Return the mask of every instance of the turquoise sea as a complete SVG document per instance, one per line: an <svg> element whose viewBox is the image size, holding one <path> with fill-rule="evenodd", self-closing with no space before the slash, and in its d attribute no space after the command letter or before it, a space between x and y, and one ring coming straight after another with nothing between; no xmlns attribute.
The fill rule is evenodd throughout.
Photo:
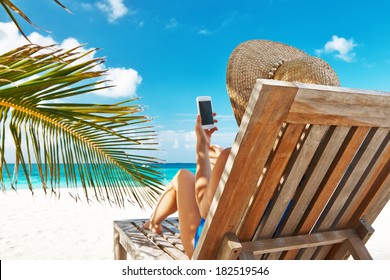
<svg viewBox="0 0 390 280"><path fill-rule="evenodd" d="M161 171L164 175L164 183L166 184L170 182L171 180L176 174L180 169L186 169L194 173L195 175L196 168L196 164L194 163L165 163L167 164L162 164L158 165L161 169Z"/></svg>
<svg viewBox="0 0 390 280"><path fill-rule="evenodd" d="M158 170L164 175L164 179L163 183L166 184L174 177L178 170L183 169L187 169L194 173L195 173L196 166L195 163L166 163L164 164L157 164ZM41 185L41 181L39 175L37 165L32 164L31 169L31 177L30 179L34 188L38 189ZM17 185L17 189L28 189L27 181L21 168L19 168L18 173ZM5 168L3 167L4 184L6 189L11 189L11 180L7 179ZM66 187L66 179L62 178L60 182L60 187ZM12 164L8 164L8 167L11 174L13 173L14 165Z"/></svg>

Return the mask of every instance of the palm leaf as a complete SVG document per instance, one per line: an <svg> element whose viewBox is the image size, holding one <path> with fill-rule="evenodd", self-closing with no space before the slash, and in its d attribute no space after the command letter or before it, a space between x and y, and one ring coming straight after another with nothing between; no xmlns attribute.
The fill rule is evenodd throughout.
<svg viewBox="0 0 390 280"><path fill-rule="evenodd" d="M154 157L142 156L142 150L156 150L156 135L152 127L147 124L151 119L141 115L143 108L135 104L137 98L115 104L92 104L60 102L62 98L75 96L107 88L100 79L106 72L94 70L97 65L105 61L100 58L79 62L85 55L76 49L65 51L33 45L26 45L0 56L0 182L4 185L4 179L8 177L11 181L11 188L17 188L17 172L21 169L32 192L31 171L32 162L36 162L43 189L58 193L61 178L66 178L66 185L74 196L78 199L77 188L81 186L87 199L93 197L99 200L106 200L122 206L125 199L136 202L140 207L153 206L161 192L161 175L154 166L160 161ZM13 176L7 168L5 157L5 138L11 134L15 148L15 168Z"/></svg>
<svg viewBox="0 0 390 280"><path fill-rule="evenodd" d="M27 36L23 31L13 13L17 13L20 16L26 21L30 24L39 29L39 27L33 23L29 17L11 1L9 0L0 0L0 3L8 15L14 23L23 36L30 42L30 41ZM61 2L57 0L52 0L64 9L70 13L70 12Z"/></svg>

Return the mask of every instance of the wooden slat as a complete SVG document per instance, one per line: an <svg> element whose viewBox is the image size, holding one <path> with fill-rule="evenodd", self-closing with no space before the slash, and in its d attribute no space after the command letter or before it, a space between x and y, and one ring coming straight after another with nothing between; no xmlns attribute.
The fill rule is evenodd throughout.
<svg viewBox="0 0 390 280"><path fill-rule="evenodd" d="M361 91L337 87L331 87L310 85L306 85L299 83L294 83L300 87L295 100L288 117L287 122L292 123L307 123L327 125L361 126L390 127L390 104L388 101L390 94L385 92Z"/></svg>
<svg viewBox="0 0 390 280"><path fill-rule="evenodd" d="M389 141L390 137L390 133L388 133L381 146L377 151L377 153L374 157L375 161L372 165L373 167L365 179L361 184L362 186L356 194L348 201L349 207L344 211L342 211L343 215L338 219L336 227L340 228L348 225L352 225L363 216L366 210L375 198L378 193L381 193L381 189L390 186L386 182L387 178L390 177L390 145ZM375 211L377 212L375 216L376 217L382 209L380 208ZM369 222L373 223L373 219ZM370 210L374 212L374 209Z"/></svg>
<svg viewBox="0 0 390 280"><path fill-rule="evenodd" d="M133 259L162 259L168 260L173 258L168 256L158 247L154 244L131 223L131 220L124 220L120 221L114 221L115 234L118 235L118 241L126 252L131 255ZM116 257L118 259L126 259L122 250L122 253Z"/></svg>
<svg viewBox="0 0 390 280"><path fill-rule="evenodd" d="M350 165L358 150L365 138L370 128L362 127L354 128L350 130L344 142L335 156L332 164L329 168L314 197L310 200L300 198L298 204L304 205L293 209L298 213L289 217L289 223L291 223L282 234L284 235L288 234L292 234L291 230L296 224L295 235L306 234L310 232L317 221L322 212L341 179L344 176L347 169ZM284 255L284 259L294 259L298 251L291 250ZM306 209L303 213L299 213L299 210L303 210L306 203L307 205ZM311 188L305 188L305 191L310 191Z"/></svg>
<svg viewBox="0 0 390 280"><path fill-rule="evenodd" d="M178 236L180 236L179 222L177 218L169 218L164 220L164 225L166 225L169 229L172 232L176 232L174 233ZM169 225L171 226L168 226Z"/></svg>
<svg viewBox="0 0 390 280"><path fill-rule="evenodd" d="M317 259L321 260L325 259L344 260L348 259L349 255L352 253L354 253L353 257L356 259L372 259L368 252L366 248L359 248L362 247L366 247L363 245L367 242L374 232L374 230L370 224L364 219L360 219L355 228L356 233L358 237L358 240L355 240L353 244L349 244L349 242L344 242L340 244L336 244L332 246L325 246L318 248L312 255L312 259ZM350 251L352 246L356 246L358 250L362 251L362 255L358 255L354 252ZM357 249L352 248L353 251ZM353 242L353 238L351 241Z"/></svg>
<svg viewBox="0 0 390 280"><path fill-rule="evenodd" d="M382 185L378 187L380 189L376 192L374 197L371 201L370 203L371 204L366 207L363 206L361 211L360 206L355 213L355 215L362 217L363 217L371 224L373 223L382 210L386 205L390 199L390 171L387 175L386 179L382 181ZM389 169L389 163L388 163L386 171L387 170ZM354 216L353 219L355 219Z"/></svg>
<svg viewBox="0 0 390 280"><path fill-rule="evenodd" d="M344 175L347 169L350 165L358 150L365 138L368 132L368 128L357 128L350 136L344 144L345 144L340 150L339 155L335 157L335 160L333 165L326 176L326 178L323 182L319 192L316 197L316 199L312 202L313 206L308 207L307 213L308 217L305 218L305 222L301 224L296 232L300 234L307 233L311 230L318 218L320 213L321 213L326 205L338 184Z"/></svg>
<svg viewBox="0 0 390 280"><path fill-rule="evenodd" d="M330 246L326 246L318 247L314 252L310 252L311 254L310 260L322 260L327 259L326 256L330 249L336 245L328 245ZM297 259L299 259L298 257L301 253L306 253L304 252L299 252L299 254L297 256ZM324 248L328 248L328 250L324 250Z"/></svg>
<svg viewBox="0 0 390 280"><path fill-rule="evenodd" d="M297 254L295 259L300 260L308 260L315 259L316 252L320 249L324 247L333 246L331 245L327 245L329 246L324 245L326 246L313 247L299 250L292 250L294 251L298 251L298 254Z"/></svg>
<svg viewBox="0 0 390 280"><path fill-rule="evenodd" d="M293 234L299 222L304 214L321 183L326 173L341 145L349 129L348 127L331 127L324 136L313 157L313 158L304 174L303 179L300 183L294 196L288 213L281 223L274 235L275 237L280 236L288 236ZM293 259L298 250L290 250L287 252L273 253L266 257L267 260L285 258ZM299 259L309 259L311 255L310 254L307 258L306 255L309 251L313 251L313 247L305 250L305 254L300 256Z"/></svg>
<svg viewBox="0 0 390 280"><path fill-rule="evenodd" d="M142 225L144 223L141 221L136 221L132 223L137 227L139 231L143 233L151 240L163 251L168 254L171 258L179 260L183 260L188 259L187 255L180 249L175 246L175 244L173 244L160 235L144 229Z"/></svg>
<svg viewBox="0 0 390 280"><path fill-rule="evenodd" d="M241 260L256 260L255 256L254 256L253 252L247 252L245 253L241 252L239 258Z"/></svg>
<svg viewBox="0 0 390 280"><path fill-rule="evenodd" d="M161 224L162 228L163 228L163 232L169 232L169 233L177 238L180 238L180 231L177 226L178 224L178 219L173 219L167 218L169 219L165 219Z"/></svg>
<svg viewBox="0 0 390 280"><path fill-rule="evenodd" d="M162 236L169 242L178 249L184 253L185 253L185 251L181 241L179 232L177 228L176 227L166 220L165 219L162 223L163 233L162 231Z"/></svg>
<svg viewBox="0 0 390 280"><path fill-rule="evenodd" d="M357 237L355 237L340 244L336 244L333 246L327 246L321 250L317 251L316 259L327 259L342 260L346 260L351 254L354 259L365 260L372 260L372 257L368 251L362 240Z"/></svg>
<svg viewBox="0 0 390 280"><path fill-rule="evenodd" d="M351 170L350 175L343 177L346 179L341 181L337 189L333 194L331 198L316 225L314 230L321 232L331 227L339 213L343 209L346 202L350 196L358 188L362 186L359 181L367 177L368 173L372 167L372 160L376 153L377 149L383 141L387 133L381 130L379 131L372 131L372 140L369 136L365 139L369 141L366 146L364 143L361 148L361 158L359 154L355 158L357 162L351 164L350 168Z"/></svg>
<svg viewBox="0 0 390 280"><path fill-rule="evenodd" d="M336 190L332 193L332 197L330 198L326 207L323 211L315 226L314 227L313 232L320 232L332 228L342 228L337 226L337 217L347 209L345 206L347 201L352 199L354 195L361 187L360 181L364 180L369 172L372 168L372 161L380 144L386 136L385 131L377 131L377 129L371 129L345 173L343 178L338 185ZM332 246L324 246L316 251L316 258L320 259L325 258L332 249ZM356 217L355 223L361 217ZM349 208L354 206L348 204Z"/></svg>
<svg viewBox="0 0 390 280"><path fill-rule="evenodd" d="M255 240L259 239L272 237L276 229L280 222L283 215L302 179L304 174L308 167L320 143L328 129L326 126L314 126L310 131L298 155L292 161L293 165L290 172L287 174L281 190L276 196L276 197L266 214L267 216L262 218L262 220L254 237Z"/></svg>
<svg viewBox="0 0 390 280"><path fill-rule="evenodd" d="M250 210L248 217L240 227L239 231L239 239L243 241L247 241L251 240L255 232L261 217L262 217L268 204L275 192L279 184L285 169L297 145L302 145L302 143L298 144L304 132L308 133L309 129L305 129L306 125L288 125L281 139L279 144L276 148L274 156L271 163L267 168L270 172L264 176L264 180L260 184L260 189L252 208Z"/></svg>
<svg viewBox="0 0 390 280"><path fill-rule="evenodd" d="M261 255L260 255L262 260L279 260L281 255L282 255L283 252L272 252L274 253L269 253Z"/></svg>
<svg viewBox="0 0 390 280"><path fill-rule="evenodd" d="M310 173L305 175L305 182L302 183L297 193L294 197L295 204L288 218L288 220L281 229L279 235L284 236L293 234L298 226L298 221L301 221L302 217L306 211L317 191L320 187L334 160L339 152L344 141L350 130L350 127L337 127L329 133L328 137L320 147L317 155L318 159L315 159L313 169Z"/></svg>
<svg viewBox="0 0 390 280"><path fill-rule="evenodd" d="M156 234L144 229L143 224L146 220L142 219L115 221L114 224L114 250L116 249L115 255L117 255L115 259L125 259L123 250L130 254L135 259L189 259L186 255L176 230L177 218L169 218L163 222L163 233L160 235ZM120 246L116 243L119 242Z"/></svg>
<svg viewBox="0 0 390 280"><path fill-rule="evenodd" d="M256 255L267 253L270 253L295 249L314 247L344 242L348 238L352 237L357 236L355 230L342 230L338 231L333 231L306 235L296 236L283 237L272 239L244 242L242 244L242 252L252 252Z"/></svg>
<svg viewBox="0 0 390 280"><path fill-rule="evenodd" d="M262 173L270 153L296 94L297 89L292 85L288 87L274 86L271 81L270 84L262 84L257 81L245 114L235 143L232 148L230 156L226 165L225 170L229 175L227 179L223 177L218 187L214 200L207 217L205 226L194 254L194 259L215 259L220 244L225 233L230 231L235 233L242 218L246 215L247 208L242 206L249 205L253 199L253 195L258 192L257 183ZM203 242L208 246L202 246Z"/></svg>
<svg viewBox="0 0 390 280"><path fill-rule="evenodd" d="M340 183L344 187L338 189L335 193L329 204L329 209L334 209L329 214L328 209L324 211L322 216L318 222L318 232L330 227L337 228L354 227L358 220L363 216L362 211L371 201L373 196L379 191L380 187L385 187L381 185L374 186L370 183L363 182L370 182L370 178L381 178L378 174L379 170L388 175L389 171L383 171L383 165L389 160L388 151L382 154L382 160L378 160L378 148L386 139L386 131L378 130L375 129L370 132L371 136L366 138L368 143L361 145L361 152L357 153L356 162L351 164L351 169L347 175L345 180ZM327 256L332 249L331 247L323 247L316 253L319 258ZM355 210L358 206L360 210L359 213ZM379 152L384 151L380 147ZM340 222L340 216L344 218ZM370 191L370 195L366 192Z"/></svg>

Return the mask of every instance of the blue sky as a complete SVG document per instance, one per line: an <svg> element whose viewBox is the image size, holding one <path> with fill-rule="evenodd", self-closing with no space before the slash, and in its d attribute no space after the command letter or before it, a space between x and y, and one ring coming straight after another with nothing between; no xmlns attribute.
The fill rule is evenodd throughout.
<svg viewBox="0 0 390 280"><path fill-rule="evenodd" d="M196 95L212 95L214 108L219 115L219 130L215 135L214 142L226 147L233 142L237 128L226 92L225 75L229 55L239 43L252 39L265 39L286 43L327 61L336 71L343 87L390 91L390 19L389 15L390 1L288 0L244 0L240 1L194 0L85 0L76 1L61 0L73 13L67 13L50 0L13 0L21 9L26 12L35 24L50 31L49 33L24 24L24 29L33 42L43 44L56 43L64 47L86 43L85 48L101 48L95 55L108 59L104 67L118 88L100 95L89 95L84 98L91 102L116 102L136 96L142 97L139 103L148 107L145 114L155 118L152 123L158 132L161 151L155 155L169 162L194 162L195 138L193 129L196 112ZM2 10L0 16L0 52L27 42L12 27Z"/></svg>

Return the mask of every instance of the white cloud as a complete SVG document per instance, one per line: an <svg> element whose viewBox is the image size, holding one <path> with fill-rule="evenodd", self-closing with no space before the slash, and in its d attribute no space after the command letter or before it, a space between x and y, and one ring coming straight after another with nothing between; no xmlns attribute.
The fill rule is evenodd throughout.
<svg viewBox="0 0 390 280"><path fill-rule="evenodd" d="M130 69L120 68L109 68L107 72L107 76L106 78L110 81L105 83L105 85L114 85L116 86L101 91L97 91L96 94L117 98L118 97L135 97L137 88L142 82L142 78L135 69L128 68Z"/></svg>
<svg viewBox="0 0 390 280"><path fill-rule="evenodd" d="M125 5L122 0L103 0L105 1L96 3L96 5L99 9L107 14L109 22L114 22L118 19L128 14L129 10Z"/></svg>
<svg viewBox="0 0 390 280"><path fill-rule="evenodd" d="M178 149L179 147L179 142L177 138L175 140L174 138L174 143L172 148L174 149Z"/></svg>
<svg viewBox="0 0 390 280"><path fill-rule="evenodd" d="M100 64L93 70L100 71L107 71L108 76L102 77L104 80L108 79L110 85L115 85L115 87L105 90L95 92L95 94L103 95L107 97L125 97L127 98L136 96L137 87L142 83L142 78L137 71L131 68L111 68L107 69L104 64ZM6 23L0 22L0 54L4 53L11 50L26 44L29 42L18 32L18 30L12 22ZM44 36L36 32L34 32L27 36L31 42L40 45L44 46L56 44L59 48L68 50L83 45L75 38L68 38L59 43L49 36ZM86 56L77 61L79 62L90 60L94 58L97 52L93 51ZM78 50L84 53L90 50L82 47Z"/></svg>
<svg viewBox="0 0 390 280"><path fill-rule="evenodd" d="M195 147L196 141L196 137L194 132L192 131L183 131L167 130L163 130L159 132L160 145L161 144L163 149L168 148L169 150L174 149L194 149Z"/></svg>
<svg viewBox="0 0 390 280"><path fill-rule="evenodd" d="M43 46L47 46L51 45L56 44L56 43L52 37L48 36L44 36L36 32L32 32L28 37L30 41L36 44Z"/></svg>
<svg viewBox="0 0 390 280"><path fill-rule="evenodd" d="M196 136L194 131L186 131L164 130L160 130L158 133L158 141L160 150L158 157L169 162L195 162L196 142ZM236 132L222 132L218 131L213 134L212 144L217 144L225 148L227 147L231 147L234 142Z"/></svg>
<svg viewBox="0 0 390 280"><path fill-rule="evenodd" d="M18 33L18 29L17 28L14 24L10 22L6 23L0 22L0 53L2 54L15 48L24 44L28 43L25 38Z"/></svg>
<svg viewBox="0 0 390 280"><path fill-rule="evenodd" d="M333 37L332 35L332 40L327 42L324 47L323 49L317 50L316 51L317 54L320 55L323 53L336 53L335 56L347 62L352 62L354 59L356 55L353 51L353 50L357 45L352 38L348 40L342 37L339 37L335 35Z"/></svg>
<svg viewBox="0 0 390 280"><path fill-rule="evenodd" d="M157 156L158 157L169 162L195 162L195 156L196 138L194 132L190 131L162 130L158 132L158 140L160 151Z"/></svg>

